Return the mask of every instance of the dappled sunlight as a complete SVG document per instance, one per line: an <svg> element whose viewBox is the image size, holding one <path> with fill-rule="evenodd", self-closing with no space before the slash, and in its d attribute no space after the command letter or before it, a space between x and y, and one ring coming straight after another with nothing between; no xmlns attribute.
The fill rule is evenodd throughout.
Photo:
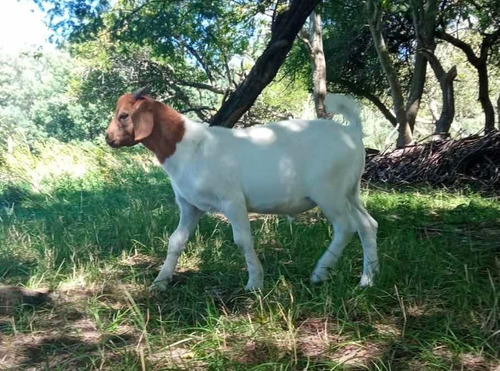
<svg viewBox="0 0 500 371"><path fill-rule="evenodd" d="M458 354L450 349L449 347L443 344L436 344L432 350L432 357L441 362L447 364L452 364L455 368L469 370L497 370L500 366L500 362L493 362L485 358L483 355L469 352Z"/></svg>
<svg viewBox="0 0 500 371"><path fill-rule="evenodd" d="M388 318L383 320L382 320L375 323L374 326L378 334L385 338L399 338L401 335L401 329L398 323L400 321L395 318Z"/></svg>
<svg viewBox="0 0 500 371"><path fill-rule="evenodd" d="M375 288L362 289L357 286L362 269L362 253L358 238L352 240L327 282L318 286L309 282L311 271L331 239L332 227L317 208L299 215L292 221L280 216L251 214L251 224L257 252L265 268L265 287L261 293L247 293L243 289L247 276L244 258L232 240L232 227L220 213L204 216L181 258L170 287L156 298L147 291L166 257L168 239L179 221L172 190L162 171L149 166L149 158L132 160L105 153L106 164L89 168L82 178L55 178L46 184L45 194L12 189L4 196L0 217L0 277L8 284L51 289L51 304L41 308L20 307L0 319L0 361L11 368L61 364L70 368L108 367L118 361L125 368L168 368L189 369L219 367L229 369L250 367L266 363L271 367L383 368L391 363L400 369L423 368L430 364L478 369L494 366L497 358L498 323L493 304L498 300L495 254L497 247L500 206L482 196L430 191L366 189L363 196L370 212L379 223L379 244L382 269ZM434 351L445 345L447 352Z"/></svg>
<svg viewBox="0 0 500 371"><path fill-rule="evenodd" d="M360 342L358 343L352 343L339 346L337 348L328 358L337 364L349 367L368 367L377 361L381 360L387 348L387 344L367 342Z"/></svg>
<svg viewBox="0 0 500 371"><path fill-rule="evenodd" d="M266 145L272 143L276 140L276 136L275 132L271 129L266 127L255 127L253 128L249 128L245 130L236 129L231 132L235 137L240 138L247 138L253 143L259 145Z"/></svg>

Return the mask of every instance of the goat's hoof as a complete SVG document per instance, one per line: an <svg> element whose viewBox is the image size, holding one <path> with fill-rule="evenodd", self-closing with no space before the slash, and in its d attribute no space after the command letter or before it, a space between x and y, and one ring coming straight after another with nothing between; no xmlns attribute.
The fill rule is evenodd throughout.
<svg viewBox="0 0 500 371"><path fill-rule="evenodd" d="M149 286L149 290L150 294L154 295L158 295L166 291L167 291L170 281L171 280L163 280L159 281L154 281L150 287Z"/></svg>
<svg viewBox="0 0 500 371"><path fill-rule="evenodd" d="M329 278L329 273L325 269L323 273L313 272L313 273L310 279L312 283L322 283L328 280Z"/></svg>
<svg viewBox="0 0 500 371"><path fill-rule="evenodd" d="M259 291L263 289L263 283L253 283L249 282L245 287L244 289L248 292Z"/></svg>
<svg viewBox="0 0 500 371"><path fill-rule="evenodd" d="M360 287L372 287L374 284L374 278L373 276L365 275L363 274L360 281Z"/></svg>

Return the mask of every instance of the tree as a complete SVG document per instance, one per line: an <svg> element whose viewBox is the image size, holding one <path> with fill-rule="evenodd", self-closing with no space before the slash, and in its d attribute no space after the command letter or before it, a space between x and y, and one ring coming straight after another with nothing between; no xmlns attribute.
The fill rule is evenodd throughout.
<svg viewBox="0 0 500 371"><path fill-rule="evenodd" d="M388 84L374 48L369 29L365 26L366 22L364 16L365 10L363 1L346 2L324 2L321 6L321 18L324 53L326 64L326 79L328 91L349 94L371 101L385 116L393 126L397 126L396 119L386 103ZM314 92L313 80L309 77L314 74L314 65L311 61L311 49L307 47L306 42L296 44L284 65L285 74L306 81L310 81L310 90ZM395 21L388 29L395 30L387 35L390 41L391 52L398 48L394 45L402 45L408 42L408 38ZM395 65L404 82L411 80L411 71L408 61L402 58L395 61ZM305 29L300 38L304 41L309 33ZM406 47L401 47L400 56L405 53ZM402 88L407 89L405 83Z"/></svg>
<svg viewBox="0 0 500 371"><path fill-rule="evenodd" d="M364 3L359 1L340 4L329 4L325 15L331 15L326 20L324 45L327 64L327 78L329 89L341 93L348 93L366 99L378 108L392 126L397 127L397 119L386 103L389 86L376 52L370 32L366 26ZM393 62L403 82L411 80L410 71L404 61L397 60ZM390 45L399 43L391 37L395 35L400 35L404 33L396 33L386 35L391 41ZM403 44L406 40L400 40ZM408 88L403 85L404 90Z"/></svg>
<svg viewBox="0 0 500 371"><path fill-rule="evenodd" d="M409 144L413 141L412 136L412 132L407 119L402 89L391 59L382 31L382 12L381 5L375 0L368 0L367 3L368 22L370 30L379 59L386 76L389 83L398 125L398 130L399 134L396 145L401 148Z"/></svg>
<svg viewBox="0 0 500 371"><path fill-rule="evenodd" d="M73 89L79 78L80 67L76 60L71 59L67 53L61 52L44 53L37 51L23 52L20 56L0 55L0 130L9 135L16 134L24 136L30 142L45 138L53 138L61 141L80 140L93 140L102 132L108 123L108 118L106 112L101 110L97 103L83 103L76 99Z"/></svg>
<svg viewBox="0 0 500 371"><path fill-rule="evenodd" d="M438 6L438 0L412 0L411 4L413 21L417 38L417 57L420 55L426 58L430 64L440 85L443 105L441 114L435 125L435 139L441 139L447 137L454 117L455 109L453 82L457 75L457 70L455 65L446 73L435 53L436 45L434 38Z"/></svg>
<svg viewBox="0 0 500 371"><path fill-rule="evenodd" d="M316 6L317 0L293 0L288 9L278 14L273 22L271 39L266 48L255 64L247 77L230 96L228 100L221 107L211 121L211 125L230 127L234 126L240 117L247 111L257 98L260 93L272 80L276 75L291 48L296 37L306 19Z"/></svg>
<svg viewBox="0 0 500 371"><path fill-rule="evenodd" d="M306 47L309 54L312 68L313 93L316 115L319 118L324 118L328 117L324 104L327 92L326 81L326 64L323 43L321 16L320 9L312 12L309 18L309 26L307 30L305 28L301 31L300 38Z"/></svg>
<svg viewBox="0 0 500 371"><path fill-rule="evenodd" d="M203 120L210 120L211 124L231 127L248 110L264 87L273 79L286 56L301 26L318 0L292 1L289 6L264 0L256 3L252 1L230 2L222 0L203 1L199 0L174 2L169 0L157 1L119 0L112 5L107 1L71 1L66 3L60 0L34 0L40 4L49 6L53 28L73 44L82 44L97 40L106 41L116 49L116 54L129 54L128 50L145 50L151 54L142 60L146 66L140 70L148 72L133 79L128 77L128 82L134 82L136 86L141 83L156 83L155 92L164 92L173 99L184 103L186 109L194 109ZM253 46L251 42L255 33L262 25L257 14L263 14L273 10L270 42L248 75L234 68L234 60L248 53ZM199 104L193 104L197 94L203 94L201 101L223 104L215 116L210 117L204 113ZM161 78L149 80L144 78L152 75ZM61 14L71 15L61 21Z"/></svg>
<svg viewBox="0 0 500 371"><path fill-rule="evenodd" d="M485 131L495 130L495 118L494 109L489 94L488 59L492 53L492 49L497 49L500 41L500 3L495 0L486 0L484 1L455 1L445 2L436 32L436 36L460 49L466 56L470 64L477 69L479 87L478 98L482 106L485 117ZM457 32L454 36L450 29L451 25L461 24L465 22L472 29L481 36L481 40L479 48L479 55L475 54L473 45L472 45L461 39Z"/></svg>

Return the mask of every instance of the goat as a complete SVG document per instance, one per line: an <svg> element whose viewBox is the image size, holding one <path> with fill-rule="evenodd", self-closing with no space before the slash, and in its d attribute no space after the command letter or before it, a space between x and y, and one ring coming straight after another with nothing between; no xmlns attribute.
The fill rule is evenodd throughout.
<svg viewBox="0 0 500 371"><path fill-rule="evenodd" d="M180 220L177 228L169 239L167 257L157 277L150 288L154 292L164 291L172 277L180 255L204 212L222 212L231 223L234 241L244 254L249 276L245 290L257 290L263 288L264 270L254 249L248 212L294 215L318 206L334 227L333 238L327 250L320 258L311 276L313 283L328 280L329 271L336 262L353 234L357 232L362 242L364 261L360 286L371 286L378 271L378 262L376 236L377 223L364 208L360 196L360 179L364 168L365 154L359 109L354 99L338 95L328 95L325 104L328 112L342 113L350 125L343 125L330 120L290 120L242 129L212 127L191 121L169 106L146 96L143 88L136 92L122 95L117 102L113 118L106 132L106 143L115 148L141 143L154 153L170 178L180 212Z"/></svg>

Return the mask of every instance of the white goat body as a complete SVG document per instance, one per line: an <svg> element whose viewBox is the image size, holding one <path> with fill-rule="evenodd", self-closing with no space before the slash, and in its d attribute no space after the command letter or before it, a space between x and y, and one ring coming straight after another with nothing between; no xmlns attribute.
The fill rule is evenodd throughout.
<svg viewBox="0 0 500 371"><path fill-rule="evenodd" d="M184 129L182 137L175 143L173 153L162 162L163 169L170 177L181 215L179 225L170 238L167 258L158 276L152 286L153 290L163 290L171 279L179 256L204 212L222 212L231 223L235 242L244 252L249 272L249 279L246 289L260 289L263 285L263 269L253 247L248 212L294 215L308 210L318 205L334 227L334 237L328 249L318 262L311 279L315 282L327 280L330 269L338 259L354 232L358 232L362 242L364 253L364 267L360 285L373 285L374 274L378 271L376 239L377 223L363 207L360 197L360 180L364 166L365 152L363 147L361 122L356 102L349 97L328 95L325 103L328 113L342 113L350 125L342 125L330 120L290 120L242 129L229 130L225 128L211 127L191 121L182 115L178 119ZM144 141L145 145L154 150L156 147Z"/></svg>

